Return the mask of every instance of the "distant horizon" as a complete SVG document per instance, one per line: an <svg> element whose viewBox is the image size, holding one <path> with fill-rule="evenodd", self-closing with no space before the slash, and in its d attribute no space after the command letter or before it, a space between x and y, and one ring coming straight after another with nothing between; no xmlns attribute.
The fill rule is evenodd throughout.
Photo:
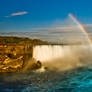
<svg viewBox="0 0 92 92"><path fill-rule="evenodd" d="M92 24L92 1L90 0L72 0L40 0L0 0L0 32L31 32L33 28L40 28L56 26L66 26L66 23L62 23L65 22L67 18L69 13L72 13L83 25L86 24Z"/></svg>
<svg viewBox="0 0 92 92"><path fill-rule="evenodd" d="M65 41L77 41L86 39L88 38L84 35L83 34L80 28L78 28L78 23L85 27L84 29L86 30L89 36L91 36L90 39L92 39L92 1L90 0L69 0L31 0L0 0L0 35L2 36L6 35L7 36L16 36L34 38L42 39L43 40L60 42ZM74 16L74 17L78 22L77 24L73 21L70 15Z"/></svg>

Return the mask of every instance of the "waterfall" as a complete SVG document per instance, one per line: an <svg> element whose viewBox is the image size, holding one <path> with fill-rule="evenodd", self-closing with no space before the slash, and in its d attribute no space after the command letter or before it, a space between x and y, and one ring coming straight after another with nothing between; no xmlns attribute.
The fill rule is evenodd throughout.
<svg viewBox="0 0 92 92"><path fill-rule="evenodd" d="M45 62L46 60L46 62L54 59L61 58L68 58L69 57L74 58L79 56L80 55L84 55L82 54L86 53L91 49L87 46L82 45L76 46L69 46L55 45L38 45L39 46L35 46L33 49L33 58L37 59L35 60L40 60L41 62Z"/></svg>
<svg viewBox="0 0 92 92"><path fill-rule="evenodd" d="M51 59L63 58L66 54L67 56L70 55L71 49L72 49L71 46L67 46L55 45L43 45L41 46L35 46L33 50L33 58L36 58L34 59L39 60L43 62L46 61L53 60Z"/></svg>
<svg viewBox="0 0 92 92"><path fill-rule="evenodd" d="M89 65L92 65L92 55L91 57L92 53L92 50L89 49L92 49L92 47L87 45L68 45L64 46L60 45L40 45L38 46L33 47L33 58L34 58L37 60L35 61L40 60L43 64L44 66L49 68L50 69L54 69L63 70L72 69L77 67L81 67Z"/></svg>

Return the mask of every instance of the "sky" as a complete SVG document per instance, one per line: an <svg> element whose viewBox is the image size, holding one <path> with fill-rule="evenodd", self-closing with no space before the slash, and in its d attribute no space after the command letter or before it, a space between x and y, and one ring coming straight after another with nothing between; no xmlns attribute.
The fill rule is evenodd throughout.
<svg viewBox="0 0 92 92"><path fill-rule="evenodd" d="M55 23L57 23L57 21L64 21L67 17L69 13L71 13L83 24L92 24L92 0L0 0L0 32L29 32L33 31L33 28L45 28L50 27Z"/></svg>

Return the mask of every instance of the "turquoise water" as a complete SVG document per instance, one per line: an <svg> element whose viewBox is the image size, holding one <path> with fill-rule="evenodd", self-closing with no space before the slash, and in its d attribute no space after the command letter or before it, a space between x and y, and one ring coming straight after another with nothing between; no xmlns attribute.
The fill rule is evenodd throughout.
<svg viewBox="0 0 92 92"><path fill-rule="evenodd" d="M30 71L23 73L13 73L1 74L0 79L0 92L92 92L92 69L89 69L86 67L82 68L80 68L64 72L52 71L47 71L42 73L28 72Z"/></svg>

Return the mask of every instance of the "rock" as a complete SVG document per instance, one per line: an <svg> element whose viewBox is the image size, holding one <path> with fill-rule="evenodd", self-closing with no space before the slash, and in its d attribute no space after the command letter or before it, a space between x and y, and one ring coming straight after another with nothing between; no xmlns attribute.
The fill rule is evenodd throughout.
<svg viewBox="0 0 92 92"><path fill-rule="evenodd" d="M42 65L40 61L37 61L37 63L33 63L31 67L32 70L34 70L38 69L42 67Z"/></svg>
<svg viewBox="0 0 92 92"><path fill-rule="evenodd" d="M3 70L7 72L15 71L16 69L16 71L20 68L22 68L23 64L23 56L20 56L20 57L16 59L12 59L8 57L6 58L0 66L0 70L2 70L3 72Z"/></svg>

